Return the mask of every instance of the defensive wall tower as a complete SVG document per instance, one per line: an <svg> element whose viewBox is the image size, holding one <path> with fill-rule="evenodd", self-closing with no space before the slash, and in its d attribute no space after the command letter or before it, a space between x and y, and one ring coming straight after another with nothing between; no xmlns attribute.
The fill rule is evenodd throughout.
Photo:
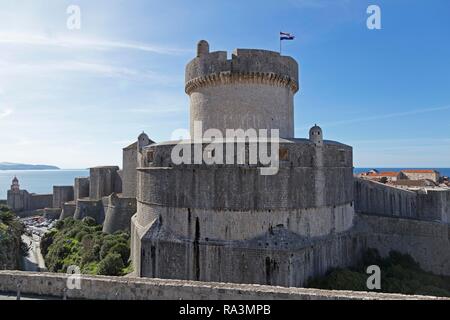
<svg viewBox="0 0 450 320"><path fill-rule="evenodd" d="M229 129L280 129L280 138L274 152L279 160L275 174L263 176L260 169L266 165L250 162L250 140L245 140L244 161L238 161L237 152L233 155L232 163L209 161L219 155L227 156L228 147L238 151L238 140L188 140L153 143L138 149L137 187L137 213L133 216L131 230L132 243L131 254L137 276L185 279L192 280L302 286L308 278L325 273L330 268L354 264L359 251L349 232L353 225L353 167L351 147L334 141L324 140L322 131L318 126L312 127L309 139L294 139L293 98L298 89L298 65L294 59L267 50L237 49L229 60L226 52L209 52L209 46L204 40L198 43L197 56L186 66L186 92L190 97L192 131L194 121L202 121L202 131L217 129L224 133ZM181 146L187 146L182 153L189 161L181 163L174 160L174 152ZM196 148L200 148L203 158L196 162ZM273 146L273 139L266 139L267 144ZM222 147L211 150L211 145Z"/></svg>
<svg viewBox="0 0 450 320"><path fill-rule="evenodd" d="M203 40L198 43L197 50L197 57L187 64L185 76L185 90L190 98L190 110L191 138L193 134L193 121L202 121L203 131L211 128L220 129L225 136L225 129L280 129L280 137L287 138L294 138L294 95L299 88L298 63L292 58L272 51L251 49L236 49L232 54L231 59L227 59L227 51L209 52L209 44Z"/></svg>

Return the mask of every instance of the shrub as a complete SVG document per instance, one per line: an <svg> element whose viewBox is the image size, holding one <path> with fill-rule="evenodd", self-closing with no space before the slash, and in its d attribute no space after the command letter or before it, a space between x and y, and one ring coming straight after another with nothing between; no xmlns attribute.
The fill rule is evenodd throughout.
<svg viewBox="0 0 450 320"><path fill-rule="evenodd" d="M450 296L450 277L438 276L426 271L422 270L419 265L411 256L394 251L390 251L388 258L381 258L377 250L369 249L364 254L362 258L362 262L355 270L345 269L335 269L328 273L323 277L319 277L308 281L308 287L312 287L326 289L353 290L360 291L367 291L366 282L369 275L365 272L368 265L378 265L381 269L381 291L391 293L415 294L445 296Z"/></svg>
<svg viewBox="0 0 450 320"><path fill-rule="evenodd" d="M84 237L90 234L84 230L82 230L80 231L75 235L75 239L80 242L81 242L81 241L83 238Z"/></svg>
<svg viewBox="0 0 450 320"><path fill-rule="evenodd" d="M444 289L433 286L426 286L419 288L416 292L416 294L432 296L439 296L450 297L450 292Z"/></svg>
<svg viewBox="0 0 450 320"><path fill-rule="evenodd" d="M92 226L96 226L97 224L95 219L91 217L86 217L82 219L82 222L86 225L92 227Z"/></svg>
<svg viewBox="0 0 450 320"><path fill-rule="evenodd" d="M102 226L95 224L95 220L89 217L82 220L75 220L72 218L68 218L58 223L58 228L44 236L42 246L45 260L49 271L56 272L64 272L69 265L73 264L78 265L83 273L96 274L109 274L118 275L129 269L129 263L128 261L130 253L129 244L129 234L125 232L118 232L114 234L106 234L102 232ZM120 258L120 264L113 259Z"/></svg>
<svg viewBox="0 0 450 320"><path fill-rule="evenodd" d="M396 251L391 251L389 254L388 262L389 262L394 265L399 265L405 268L409 268L413 270L420 270L420 266L410 255L401 253Z"/></svg>
<svg viewBox="0 0 450 320"><path fill-rule="evenodd" d="M101 259L106 258L107 254L111 252L112 248L118 245L121 244L126 245L124 246L129 247L128 243L124 238L123 236L119 235L106 235L103 239L103 241L101 246L100 257ZM123 246L119 246L119 248Z"/></svg>
<svg viewBox="0 0 450 320"><path fill-rule="evenodd" d="M121 275L121 272L124 267L123 260L122 262L122 258L119 254L113 253L109 253L98 265L98 274L103 275L107 275L114 276Z"/></svg>
<svg viewBox="0 0 450 320"><path fill-rule="evenodd" d="M363 253L362 262L364 266L375 265L380 265L382 260L380 256L378 251L376 249L372 249L370 248Z"/></svg>
<svg viewBox="0 0 450 320"><path fill-rule="evenodd" d="M41 252L43 256L47 255L48 251L48 248L53 244L54 240L54 238L57 232L56 230L52 230L52 231L46 233L41 239L40 246Z"/></svg>
<svg viewBox="0 0 450 320"><path fill-rule="evenodd" d="M2 222L6 224L9 224L16 219L16 215L11 211L7 210L7 207L5 211L5 207L1 207L3 208L0 212L0 222Z"/></svg>
<svg viewBox="0 0 450 320"><path fill-rule="evenodd" d="M21 238L24 233L25 229L22 223L8 207L0 205L0 269L5 267L14 269L19 268L20 256L26 256L28 251L27 245L23 242Z"/></svg>
<svg viewBox="0 0 450 320"><path fill-rule="evenodd" d="M363 274L346 269L334 269L329 272L324 278L317 278L311 281L309 284L310 287L322 288L323 289L343 290L347 290L362 291L367 290L366 285L367 276L363 275Z"/></svg>
<svg viewBox="0 0 450 320"><path fill-rule="evenodd" d="M128 261L130 256L130 250L129 246L124 243L117 243L110 249L109 253L116 253L120 255L122 259L124 265L127 264Z"/></svg>
<svg viewBox="0 0 450 320"><path fill-rule="evenodd" d="M55 224L55 228L58 230L62 230L64 227L64 220L58 220Z"/></svg>

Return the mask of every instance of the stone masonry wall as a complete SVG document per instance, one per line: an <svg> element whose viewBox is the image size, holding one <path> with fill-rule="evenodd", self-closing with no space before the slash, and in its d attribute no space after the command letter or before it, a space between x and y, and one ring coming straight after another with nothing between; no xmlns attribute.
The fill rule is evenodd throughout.
<svg viewBox="0 0 450 320"><path fill-rule="evenodd" d="M67 299L116 300L191 300L195 299L206 300L273 300L278 299L301 300L364 300L445 299L433 297L400 295L402 294L388 294L369 292L338 291L300 288L290 288L260 285L252 285L171 280L119 277L93 276L84 275L81 279L81 290L67 290ZM52 273L38 273L15 271L0 271L0 293L15 293L17 289L17 283L21 281L21 293L26 294L62 298L67 282L67 275Z"/></svg>
<svg viewBox="0 0 450 320"><path fill-rule="evenodd" d="M105 220L103 224L103 232L108 233L113 233L119 230L130 231L131 218L136 211L136 198L127 198L119 197L115 194L108 197L104 197L102 201L104 208L105 216Z"/></svg>
<svg viewBox="0 0 450 320"><path fill-rule="evenodd" d="M53 186L53 208L60 208L62 209L64 203L66 202L73 201L74 199L74 190L73 186Z"/></svg>
<svg viewBox="0 0 450 320"><path fill-rule="evenodd" d="M28 210L34 210L48 208L52 207L53 203L53 195L51 194L31 194L30 197L30 209Z"/></svg>
<svg viewBox="0 0 450 320"><path fill-rule="evenodd" d="M79 177L74 179L74 200L77 200L81 198L89 197L89 177Z"/></svg>
<svg viewBox="0 0 450 320"><path fill-rule="evenodd" d="M90 168L90 180L89 197L93 200L101 200L102 197L107 196L111 194L116 191L116 186L119 179L117 171L120 169L116 166L106 166L104 167L100 167Z"/></svg>
<svg viewBox="0 0 450 320"><path fill-rule="evenodd" d="M388 217L375 216L364 214L357 214L355 217L355 233L360 240L364 243L367 248L374 248L378 250L382 256L387 256L392 250L411 255L420 265L423 269L437 274L450 275L450 255L449 226L443 223Z"/></svg>
<svg viewBox="0 0 450 320"><path fill-rule="evenodd" d="M355 179L354 187L355 207L355 211L367 214L416 219L430 221L437 221L448 222L449 210L450 191L440 191L428 190L427 193L419 193L401 189L376 182L362 179Z"/></svg>

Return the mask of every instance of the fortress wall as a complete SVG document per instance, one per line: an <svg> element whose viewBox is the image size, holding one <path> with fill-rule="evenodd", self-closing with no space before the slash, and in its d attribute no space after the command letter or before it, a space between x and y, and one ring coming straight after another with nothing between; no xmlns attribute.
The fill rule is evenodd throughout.
<svg viewBox="0 0 450 320"><path fill-rule="evenodd" d="M138 217L138 213L134 214L131 219L130 246L130 258L133 264L133 275L141 275L141 265L142 243L142 239L157 217L156 217L151 221L145 225L141 224L137 221Z"/></svg>
<svg viewBox="0 0 450 320"><path fill-rule="evenodd" d="M447 191L446 194L447 198L446 203L446 210L445 208L447 219L447 223L450 223L450 191Z"/></svg>
<svg viewBox="0 0 450 320"><path fill-rule="evenodd" d="M62 211L59 219L62 220L69 217L74 217L76 209L76 202L68 202L63 204L63 209Z"/></svg>
<svg viewBox="0 0 450 320"><path fill-rule="evenodd" d="M186 165L173 165L171 157L173 142L152 145L144 150L143 167L138 168L138 204L137 213L132 220L132 258L138 275L148 277L154 277L236 282L267 283L290 286L301 286L312 276L322 275L330 268L355 264L363 246L347 231L352 227L354 211L353 200L352 147L326 140L321 147L316 147L308 139L283 140L280 146L280 168L276 175L263 176L256 165L208 165L204 164ZM226 141L224 152L231 143Z"/></svg>
<svg viewBox="0 0 450 320"><path fill-rule="evenodd" d="M53 194L31 194L30 197L30 206L29 210L35 210L40 209L49 208L53 206Z"/></svg>
<svg viewBox="0 0 450 320"><path fill-rule="evenodd" d="M103 224L105 218L105 214L102 202L102 200L94 200L84 198L86 199L79 199L76 204L76 209L74 215L74 219L80 220L86 217L91 217L95 219L96 223Z"/></svg>
<svg viewBox="0 0 450 320"><path fill-rule="evenodd" d="M105 214L105 220L103 226L103 232L108 233L113 233L119 230L130 231L131 218L136 212L136 198L126 198L118 197L114 194L110 196L103 198L102 202L103 202Z"/></svg>
<svg viewBox="0 0 450 320"><path fill-rule="evenodd" d="M116 184L118 180L117 176L118 174L119 167L115 166L107 166L101 167L90 168L90 177L89 198L96 200L101 200L101 198L109 195L116 191Z"/></svg>
<svg viewBox="0 0 450 320"><path fill-rule="evenodd" d="M441 223L389 217L374 216L363 214L357 214L355 217L355 229L361 241L365 242L366 248L376 248L383 256L387 256L390 251L394 250L411 255L420 265L423 269L437 274L450 275L450 251L449 228L447 224Z"/></svg>
<svg viewBox="0 0 450 320"><path fill-rule="evenodd" d="M414 192L389 186L379 183L356 178L354 183L355 199L355 211L370 214L407 218L418 218L419 216L417 210L417 194Z"/></svg>
<svg viewBox="0 0 450 320"><path fill-rule="evenodd" d="M145 226L158 218L162 221L160 232L170 234L176 237L194 240L196 233L196 223L198 219L198 239L205 241L223 240L227 241L236 240L247 240L255 238L276 227L282 227L303 237L310 238L317 238L347 231L353 226L353 218L354 214L353 207L349 204L333 207L327 207L291 210L282 210L240 211L166 207L140 203L138 219L139 224Z"/></svg>
<svg viewBox="0 0 450 320"><path fill-rule="evenodd" d="M249 212L235 211L217 211L197 209L165 208L139 203L138 214L132 218L132 237L133 265L138 266L135 273L145 277L189 279L193 280L256 283L289 286L302 286L311 277L324 274L329 268L354 265L358 260L363 244L357 241L348 230L353 226L353 208L349 205L333 208L318 208L305 210L287 211L278 210Z"/></svg>
<svg viewBox="0 0 450 320"><path fill-rule="evenodd" d="M445 191L441 190L427 190L426 194L419 193L417 197L418 197L418 212L422 218L432 220L436 220L445 222L450 223L449 217L450 213L449 207L450 203L450 190Z"/></svg>
<svg viewBox="0 0 450 320"><path fill-rule="evenodd" d="M323 169L328 178L323 192L319 195L315 192L315 179L317 175L317 169L311 168L280 168L277 175L262 176L257 168L243 167L194 167L181 169L177 168L151 168L139 170L140 180L138 199L146 203L168 206L169 207L238 210L303 209L315 207L317 202L317 196L324 196L323 206L335 206L351 203L353 199L352 188L352 173L350 168L327 168ZM337 188L341 185L346 187Z"/></svg>
<svg viewBox="0 0 450 320"><path fill-rule="evenodd" d="M89 197L89 177L76 177L74 181L74 200L79 200L77 199Z"/></svg>
<svg viewBox="0 0 450 320"><path fill-rule="evenodd" d="M114 192L120 194L118 193L122 193L122 182L123 172L122 170L118 170L116 173L116 174L114 177Z"/></svg>
<svg viewBox="0 0 450 320"><path fill-rule="evenodd" d="M355 211L367 214L372 214L386 216L405 218L417 219L429 221L437 221L448 222L448 209L450 197L450 191L434 190L427 190L426 193L406 190L401 189L380 183L357 178L355 178L354 186L355 196Z"/></svg>
<svg viewBox="0 0 450 320"><path fill-rule="evenodd" d="M168 278L239 283L252 283L299 287L305 285L309 278L322 275L331 268L355 265L359 259L362 244L355 240L350 233L329 236L325 238L313 240L301 237L280 227L276 227L256 238L243 241L216 241L202 238L191 241L168 234L160 229L160 222L156 220L143 238L141 244L141 254L138 260L132 262L140 264L140 276L147 277ZM202 225L196 220L193 225Z"/></svg>
<svg viewBox="0 0 450 320"><path fill-rule="evenodd" d="M194 144L187 140L182 141L170 141L157 144L153 144L143 150L143 157L140 156L139 167L177 167L184 168L193 166L198 167L209 168L213 166L218 167L259 167L263 165L249 164L249 152L250 147L249 143L244 143L245 160L245 164L238 164L238 159L236 142L230 141L212 143L218 153L218 147L222 147L222 155L221 159L225 162L227 158L227 150L234 150L233 164L229 165L225 164L221 165L217 164L212 165L200 164L195 164L195 153ZM316 166L317 159L316 148L310 140L306 139L280 139L279 148L280 153L284 154L280 157L280 167L289 167L310 168ZM323 146L321 147L323 159L320 166L327 168L345 168L353 170L352 160L353 156L351 147L340 143L325 140ZM192 165L186 164L177 165L172 162L172 151L177 144L183 145L190 157L183 155L183 157L188 157L189 161ZM203 143L201 148L204 154L206 147L212 148L210 143ZM262 144L257 144L258 151ZM353 180L353 171L351 177ZM240 145L239 150L242 150Z"/></svg>
<svg viewBox="0 0 450 320"><path fill-rule="evenodd" d="M367 300L418 299L445 299L443 298L367 292L337 291L299 288L289 288L270 286L222 283L136 278L122 277L92 276L82 275L81 280L81 290L67 290L67 299L112 300L199 300L271 300L278 299L301 300L351 300L362 299ZM64 290L67 286L67 275L54 273L39 273L15 271L0 271L0 293L15 293L17 289L17 284L20 280L22 294L62 298Z"/></svg>
<svg viewBox="0 0 450 320"><path fill-rule="evenodd" d="M73 186L53 186L53 208L62 208L63 204L66 202L73 201L74 199L74 190Z"/></svg>
<svg viewBox="0 0 450 320"><path fill-rule="evenodd" d="M137 160L137 142L128 148L123 148L123 165L122 188L122 193L124 197L134 198L136 197L137 177L137 171L136 169L138 165Z"/></svg>

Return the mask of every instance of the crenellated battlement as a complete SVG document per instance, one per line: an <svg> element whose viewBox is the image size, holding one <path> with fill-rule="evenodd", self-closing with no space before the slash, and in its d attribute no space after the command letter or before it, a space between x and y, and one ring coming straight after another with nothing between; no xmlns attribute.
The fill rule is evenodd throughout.
<svg viewBox="0 0 450 320"><path fill-rule="evenodd" d="M197 57L190 61L186 67L185 86L185 91L189 94L194 90L199 87L218 84L237 83L242 83L246 82L288 87L295 93L299 90L298 71L298 64L293 58L281 55L277 52L257 49L235 49L232 55L231 59L227 59L227 51L208 52L209 48L202 47L200 41ZM207 43L203 39L203 43Z"/></svg>

